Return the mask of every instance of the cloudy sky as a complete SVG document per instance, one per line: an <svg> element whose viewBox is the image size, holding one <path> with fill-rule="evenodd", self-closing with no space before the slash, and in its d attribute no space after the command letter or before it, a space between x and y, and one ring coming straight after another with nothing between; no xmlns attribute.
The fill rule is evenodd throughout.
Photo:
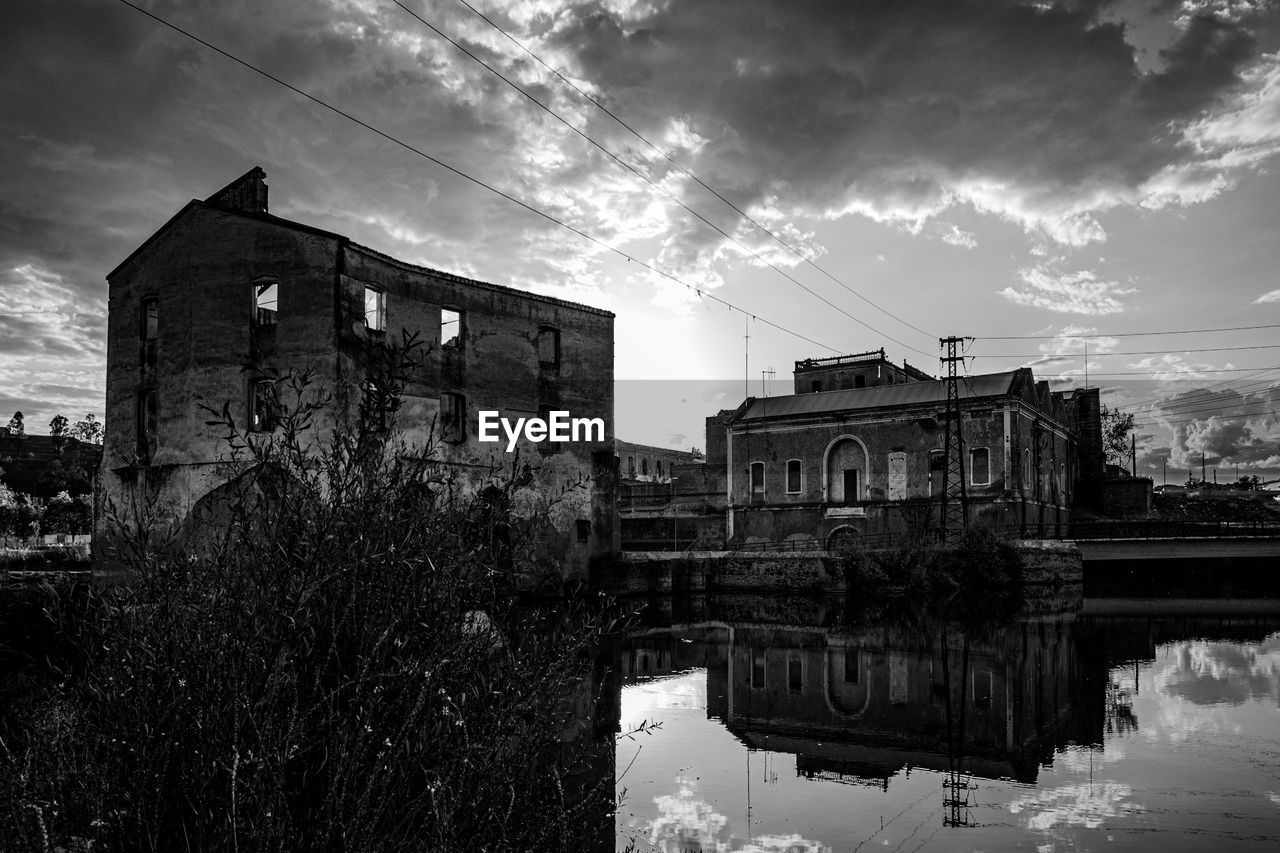
<svg viewBox="0 0 1280 853"><path fill-rule="evenodd" d="M0 54L0 423L19 408L37 433L54 413L103 412L106 273L189 199L204 197L256 164L266 169L274 214L320 226L406 260L616 311L616 372L624 380L750 380L755 394L767 367L785 379L795 359L880 348L936 374L939 336L970 335L973 373L1028 365L1065 386L1083 381L1087 341L1089 382L1138 414L1144 468L1159 475L1163 458L1181 481L1204 452L1211 467L1280 476L1280 70L1280 3L1262 0L772 2L768 0L701 0L508 3L480 0L305 0L136 3L165 20L550 217L541 217L290 91L116 0L9 0ZM620 405L619 434L641 442L701 445L696 428L632 421ZM696 398L686 408L700 418L715 402Z"/></svg>

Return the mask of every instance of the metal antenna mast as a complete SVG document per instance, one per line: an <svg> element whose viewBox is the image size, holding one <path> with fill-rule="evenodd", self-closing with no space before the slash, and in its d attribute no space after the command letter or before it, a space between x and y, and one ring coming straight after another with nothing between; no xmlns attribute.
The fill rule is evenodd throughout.
<svg viewBox="0 0 1280 853"><path fill-rule="evenodd" d="M943 485L942 489L940 538L945 543L949 537L959 534L967 525L967 495L964 471L964 452L958 390L957 362L963 361L964 356L957 353L957 348L967 339L953 336L939 339L940 347L945 347L946 355L940 358L945 374L946 398Z"/></svg>

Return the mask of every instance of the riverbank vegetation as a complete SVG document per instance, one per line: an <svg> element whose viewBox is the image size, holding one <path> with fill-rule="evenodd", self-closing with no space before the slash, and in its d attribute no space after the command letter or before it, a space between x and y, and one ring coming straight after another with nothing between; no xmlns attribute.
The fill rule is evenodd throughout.
<svg viewBox="0 0 1280 853"><path fill-rule="evenodd" d="M612 838L613 720L600 704L596 648L610 624L602 605L583 594L566 592L553 608L531 606L517 594L517 577L537 570L536 538L546 524L546 504L526 499L527 469L518 462L470 490L430 460L430 449L404 447L391 434L364 427L333 431L322 448L303 447L323 402L306 402L307 383L292 381L297 402L274 433L245 433L226 423L238 475L228 490L220 524L182 542L159 529L115 529L118 558L126 562L134 580L111 589L48 593L46 624L63 645L45 661L24 669L26 700L0 714L0 848L8 850L317 850L578 850Z"/></svg>
<svg viewBox="0 0 1280 853"><path fill-rule="evenodd" d="M908 601L940 615L958 616L979 615L985 618L999 618L1018 611L1022 602L1023 560L1011 540L986 527L976 526L967 529L944 546L931 536L905 537L894 547L879 549L854 549L842 558L844 576L851 590L856 590L862 599Z"/></svg>

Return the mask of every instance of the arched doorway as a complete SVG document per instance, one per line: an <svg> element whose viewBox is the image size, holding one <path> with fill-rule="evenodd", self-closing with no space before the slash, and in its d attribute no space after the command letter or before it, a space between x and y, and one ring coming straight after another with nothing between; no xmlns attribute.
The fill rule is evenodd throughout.
<svg viewBox="0 0 1280 853"><path fill-rule="evenodd" d="M863 444L857 439L851 436L842 436L831 444L827 450L824 471L827 502L834 504L853 504L864 499L866 491L867 454Z"/></svg>

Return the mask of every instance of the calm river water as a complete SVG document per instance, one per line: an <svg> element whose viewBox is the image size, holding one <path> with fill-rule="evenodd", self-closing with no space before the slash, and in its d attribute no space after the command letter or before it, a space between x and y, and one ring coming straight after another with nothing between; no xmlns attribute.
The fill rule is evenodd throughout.
<svg viewBox="0 0 1280 853"><path fill-rule="evenodd" d="M638 627L614 650L618 726L623 733L655 720L658 728L617 742L616 849L670 851L893 851L1014 850L1280 850L1280 602L1086 600L991 624L958 625L847 612L841 603L735 599L651 604Z"/></svg>

